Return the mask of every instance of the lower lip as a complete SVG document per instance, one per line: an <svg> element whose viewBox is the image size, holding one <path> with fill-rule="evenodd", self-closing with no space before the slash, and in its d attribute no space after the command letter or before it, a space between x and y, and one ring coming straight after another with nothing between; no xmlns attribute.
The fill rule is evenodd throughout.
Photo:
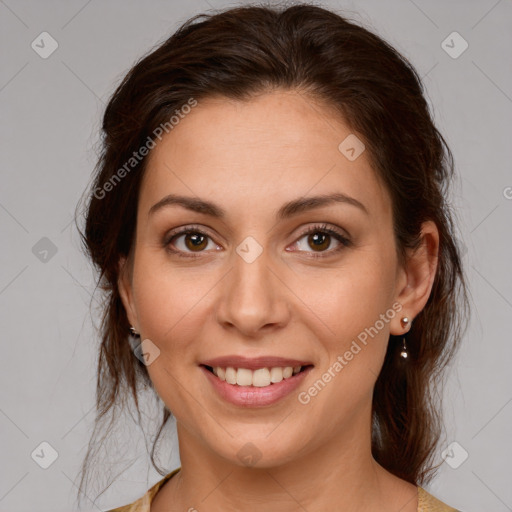
<svg viewBox="0 0 512 512"><path fill-rule="evenodd" d="M199 366L218 394L226 401L238 406L249 407L257 407L271 405L277 402L294 391L303 381L313 367L309 366L305 370L285 379L278 383L263 387L233 385L221 380L204 366Z"/></svg>

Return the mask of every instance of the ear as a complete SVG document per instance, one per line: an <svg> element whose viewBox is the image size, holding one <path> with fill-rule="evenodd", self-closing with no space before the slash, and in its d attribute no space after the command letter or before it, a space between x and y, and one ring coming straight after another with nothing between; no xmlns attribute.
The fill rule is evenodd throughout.
<svg viewBox="0 0 512 512"><path fill-rule="evenodd" d="M138 320L136 312L135 305L133 298L132 279L132 271L130 261L125 257L121 257L118 264L118 279L117 283L120 296L124 306L129 323L138 331L140 332L138 324Z"/></svg>
<svg viewBox="0 0 512 512"><path fill-rule="evenodd" d="M394 335L404 334L404 328L400 322L401 318L406 317L412 322L425 306L429 298L437 270L439 247L439 234L436 224L432 221L427 221L422 224L420 246L415 250L408 250L405 265L399 269L397 280L398 285L397 290L398 294L395 299L402 305L402 309L391 326L390 332ZM405 333L410 328L411 322L405 329Z"/></svg>

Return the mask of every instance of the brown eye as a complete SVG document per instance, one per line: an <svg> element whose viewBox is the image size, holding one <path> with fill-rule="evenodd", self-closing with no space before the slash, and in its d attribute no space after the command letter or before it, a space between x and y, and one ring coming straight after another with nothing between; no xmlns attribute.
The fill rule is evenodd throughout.
<svg viewBox="0 0 512 512"><path fill-rule="evenodd" d="M303 232L301 237L294 244L299 251L306 253L308 257L319 258L335 254L350 246L351 242L345 235L332 228L327 227L324 223L321 225L316 225ZM332 247L334 241L336 247ZM301 241L306 238L305 242Z"/></svg>
<svg viewBox="0 0 512 512"><path fill-rule="evenodd" d="M325 257L339 252L345 248L350 246L351 242L345 235L338 231L323 224L314 226L305 231L299 239L294 244L299 252L304 252L310 257L316 258ZM214 243L211 237L200 229L188 227L187 229L172 233L163 241L163 247L171 253L181 257L194 257L199 256L208 249L208 243L211 242L214 250L221 250L220 246ZM307 239L304 244L301 239ZM332 249L333 241L336 245Z"/></svg>
<svg viewBox="0 0 512 512"><path fill-rule="evenodd" d="M167 249L170 252L179 256L188 257L194 257L194 252L197 256L208 248L208 243L211 242L214 247L218 247L213 242L208 234L198 229L189 228L179 232L175 232L168 236L163 242L163 247Z"/></svg>
<svg viewBox="0 0 512 512"><path fill-rule="evenodd" d="M186 237L184 238L186 247L193 251L200 251L207 246L207 236L200 233L189 233L184 235Z"/></svg>
<svg viewBox="0 0 512 512"><path fill-rule="evenodd" d="M309 246L315 250L319 250L322 251L330 246L330 235L328 234L317 232L308 236L308 242Z"/></svg>

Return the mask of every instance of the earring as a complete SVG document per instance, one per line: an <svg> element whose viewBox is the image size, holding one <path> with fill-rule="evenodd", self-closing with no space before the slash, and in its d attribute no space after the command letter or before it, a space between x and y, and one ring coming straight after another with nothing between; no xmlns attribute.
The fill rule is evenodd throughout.
<svg viewBox="0 0 512 512"><path fill-rule="evenodd" d="M130 326L130 328L132 335L137 336L141 335L140 334L140 333L136 331L136 329L132 326Z"/></svg>
<svg viewBox="0 0 512 512"><path fill-rule="evenodd" d="M400 357L407 359L408 355L407 348L406 344L405 337L403 337L402 342L402 349L400 353Z"/></svg>
<svg viewBox="0 0 512 512"><path fill-rule="evenodd" d="M408 355L405 336L405 332L404 335L402 339L402 349L400 353L400 357L404 358L402 359L407 359ZM408 330L410 330L410 320L406 317L401 318L401 322L404 327L408 326Z"/></svg>

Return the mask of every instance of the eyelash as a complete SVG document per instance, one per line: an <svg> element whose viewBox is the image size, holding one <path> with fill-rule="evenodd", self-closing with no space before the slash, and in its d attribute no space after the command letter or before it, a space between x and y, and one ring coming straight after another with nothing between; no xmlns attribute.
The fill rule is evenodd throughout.
<svg viewBox="0 0 512 512"><path fill-rule="evenodd" d="M316 258L325 258L324 254L331 255L338 252L351 245L351 241L339 231L330 228L325 224L317 224L302 232L297 241L310 234L317 233L327 234L335 238L340 244L337 249L324 251L320 253L312 253L307 257ZM183 258L196 258L201 256L201 252L195 254L191 253L184 253L180 250L174 250L169 247L172 241L180 236L190 234L199 234L207 237L211 239L210 235L204 231L199 226L191 225L179 231L171 232L164 240L163 247L171 253Z"/></svg>

